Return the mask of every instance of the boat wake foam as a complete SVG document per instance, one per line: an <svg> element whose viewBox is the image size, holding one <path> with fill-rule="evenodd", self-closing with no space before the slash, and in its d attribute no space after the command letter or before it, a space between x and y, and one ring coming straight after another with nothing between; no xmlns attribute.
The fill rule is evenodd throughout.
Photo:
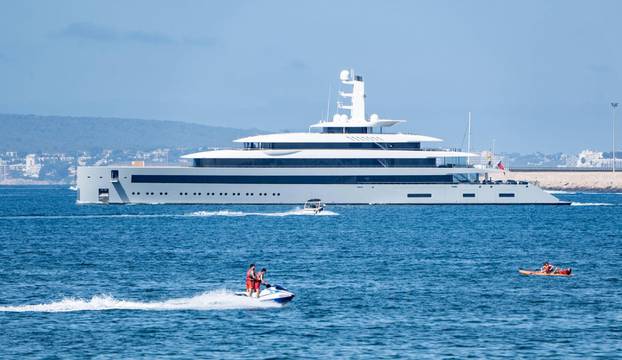
<svg viewBox="0 0 622 360"><path fill-rule="evenodd" d="M546 192L553 195L557 194L574 195L578 193L574 192L561 190L543 190Z"/></svg>
<svg viewBox="0 0 622 360"><path fill-rule="evenodd" d="M22 215L4 216L0 216L0 219L20 220L21 219L85 219L108 218L150 218L173 217L183 216L182 215L170 214L85 214L81 215Z"/></svg>
<svg viewBox="0 0 622 360"><path fill-rule="evenodd" d="M609 203L589 203L575 202L571 202L570 206L612 206L615 204Z"/></svg>
<svg viewBox="0 0 622 360"><path fill-rule="evenodd" d="M301 209L295 209L290 211L282 212L253 212L231 211L227 210L213 211L197 211L188 215L193 216L201 216L205 217L218 216L233 217L256 216L281 217L288 216L335 216L340 214L331 211L325 210L317 214L313 214L305 211Z"/></svg>
<svg viewBox="0 0 622 360"><path fill-rule="evenodd" d="M152 311L198 310L214 310L256 309L281 307L282 305L272 302L262 302L242 296L238 296L231 292L224 290L218 290L203 293L193 297L185 298L178 298L161 301L149 302L134 301L117 299L109 295L97 295L88 300L77 298L65 298L57 302L29 305L7 306L0 306L0 312L63 312L86 311L125 310Z"/></svg>

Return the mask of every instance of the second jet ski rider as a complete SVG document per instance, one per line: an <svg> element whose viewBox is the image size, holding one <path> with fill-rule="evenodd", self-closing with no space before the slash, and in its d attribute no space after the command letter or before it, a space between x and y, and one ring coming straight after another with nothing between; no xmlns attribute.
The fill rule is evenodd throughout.
<svg viewBox="0 0 622 360"><path fill-rule="evenodd" d="M254 290L258 298L261 290L261 285L263 284L267 286L269 286L269 285L265 280L265 275L267 271L267 269L266 268L262 268L260 272L256 273L255 276Z"/></svg>

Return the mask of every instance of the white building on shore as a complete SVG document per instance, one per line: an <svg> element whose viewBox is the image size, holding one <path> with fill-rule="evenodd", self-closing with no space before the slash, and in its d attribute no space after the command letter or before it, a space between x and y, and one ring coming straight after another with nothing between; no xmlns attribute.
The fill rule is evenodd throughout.
<svg viewBox="0 0 622 360"><path fill-rule="evenodd" d="M41 169L41 165L37 163L36 155L34 154L30 154L26 156L25 161L25 165L24 170L23 172L24 176L32 178L39 178L39 174Z"/></svg>
<svg viewBox="0 0 622 360"><path fill-rule="evenodd" d="M603 158L603 152L594 151L590 150L584 150L578 154L578 158L576 163L576 167L589 168L612 168L613 162L613 158ZM617 169L622 169L622 159L616 158L615 164Z"/></svg>

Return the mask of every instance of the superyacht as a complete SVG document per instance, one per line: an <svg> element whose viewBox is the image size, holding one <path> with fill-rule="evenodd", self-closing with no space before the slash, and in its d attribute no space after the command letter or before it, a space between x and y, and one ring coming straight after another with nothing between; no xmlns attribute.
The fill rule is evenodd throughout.
<svg viewBox="0 0 622 360"><path fill-rule="evenodd" d="M239 146L234 149L205 151L182 156L190 163L185 166L107 166L82 166L77 169L78 203L122 204L127 203L190 204L303 204L309 199L318 199L327 204L565 204L535 184L521 181L494 182L489 179L499 169L472 165L468 159L477 155L471 153L427 146L443 141L437 137L404 133L389 133L385 129L405 121L380 118L377 114L366 115L364 78L350 70L342 70L339 77L346 90L339 93L346 103L338 102L338 114L312 125L307 132L259 135L234 140Z"/></svg>

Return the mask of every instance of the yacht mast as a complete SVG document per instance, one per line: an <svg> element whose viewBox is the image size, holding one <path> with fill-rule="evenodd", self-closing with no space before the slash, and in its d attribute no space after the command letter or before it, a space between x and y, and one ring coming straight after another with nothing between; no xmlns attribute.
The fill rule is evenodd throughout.
<svg viewBox="0 0 622 360"><path fill-rule="evenodd" d="M351 98L351 103L347 105L338 102L338 108L341 109L350 110L350 116L349 120L356 121L365 121L365 97L364 84L362 76L355 75L353 70L343 70L340 74L340 80L345 85L352 85L352 93L347 93L340 90L339 95L344 98Z"/></svg>

